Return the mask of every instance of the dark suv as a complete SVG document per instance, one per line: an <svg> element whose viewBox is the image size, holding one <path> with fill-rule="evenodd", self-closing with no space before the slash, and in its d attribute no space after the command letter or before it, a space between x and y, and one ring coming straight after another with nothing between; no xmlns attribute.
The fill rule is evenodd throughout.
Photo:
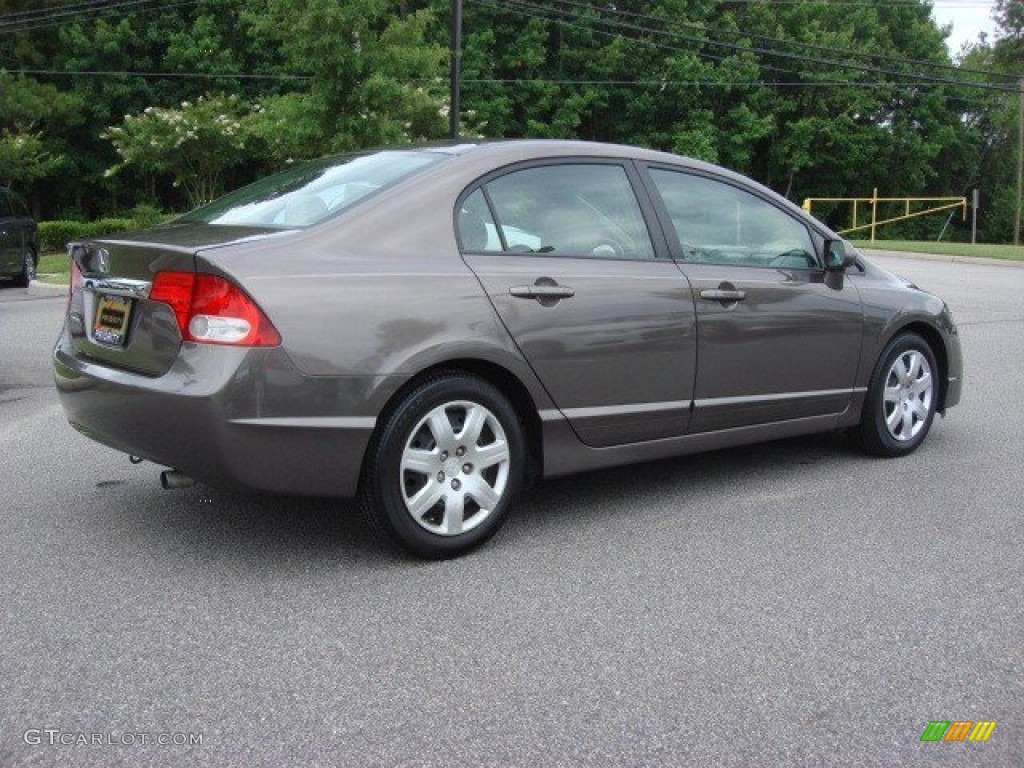
<svg viewBox="0 0 1024 768"><path fill-rule="evenodd" d="M16 285L26 288L35 277L38 260L37 237L37 227L23 200L11 190L0 186L0 277L13 277Z"/></svg>

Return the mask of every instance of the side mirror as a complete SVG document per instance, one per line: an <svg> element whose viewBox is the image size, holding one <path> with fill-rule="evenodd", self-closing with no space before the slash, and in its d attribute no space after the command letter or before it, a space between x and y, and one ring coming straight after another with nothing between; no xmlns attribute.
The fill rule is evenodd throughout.
<svg viewBox="0 0 1024 768"><path fill-rule="evenodd" d="M851 267L855 264L855 254L846 249L845 241L828 239L824 241L825 265L826 271L841 272Z"/></svg>

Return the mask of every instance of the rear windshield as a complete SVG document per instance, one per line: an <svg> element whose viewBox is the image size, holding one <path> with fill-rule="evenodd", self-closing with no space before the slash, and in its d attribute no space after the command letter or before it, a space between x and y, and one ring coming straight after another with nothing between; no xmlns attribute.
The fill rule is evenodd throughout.
<svg viewBox="0 0 1024 768"><path fill-rule="evenodd" d="M382 151L374 153L328 158L309 162L251 184L179 217L176 222L199 222L221 225L240 225L287 229L308 227L345 209L366 196L392 185L416 172L445 158L445 154L420 151Z"/></svg>

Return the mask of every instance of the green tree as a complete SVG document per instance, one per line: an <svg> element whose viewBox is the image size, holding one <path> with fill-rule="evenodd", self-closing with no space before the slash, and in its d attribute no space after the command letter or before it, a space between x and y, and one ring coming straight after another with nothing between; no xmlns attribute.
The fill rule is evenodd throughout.
<svg viewBox="0 0 1024 768"><path fill-rule="evenodd" d="M994 18L997 24L995 40L983 39L970 46L961 59L965 80L992 82L992 78L973 73L988 71L1003 75L1006 91L965 89L961 93L962 101L963 129L957 137L960 147L955 160L966 164L971 171L967 176L970 182L964 194L977 187L981 193L981 208L979 212L979 237L986 242L1013 242L1016 201L1016 178L1019 155L1017 145L1019 114L1019 97L1015 83L1024 73L1024 12L1019 4L999 1L995 6Z"/></svg>
<svg viewBox="0 0 1024 768"><path fill-rule="evenodd" d="M67 146L58 137L44 131L41 127L55 123L77 125L80 102L75 98L24 76L14 76L0 70L0 175L0 180L8 186L15 187L27 193L34 191L36 182L69 166Z"/></svg>
<svg viewBox="0 0 1024 768"><path fill-rule="evenodd" d="M859 3L674 0L476 2L464 5L462 124L470 134L580 138L638 144L715 161L753 176L797 201L806 196L867 194L875 185L886 194L963 194L977 183L1007 211L1005 185L1012 183L1013 94L923 81L929 74L967 81L983 78L965 70L998 68L1012 78L1021 75L1021 5L999 0L1000 38L975 52L961 75L951 69L945 45L924 1L865 0ZM448 0L197 0L160 7L112 4L101 12L63 17L62 25L11 25L0 34L0 65L21 69L105 74L0 76L0 124L8 157L14 157L15 135L21 164L32 169L37 204L95 214L145 200L176 208L284 164L328 152L441 137L447 129ZM192 168L173 170L173 158L129 137L127 114L142 120L148 107L197 103L205 92L234 94L241 106L236 147L213 141L187 149ZM66 5L66 0L0 0L0 20L4 14ZM102 136L109 126L122 130L131 161ZM985 227L1002 233L1004 216L990 204ZM187 189L184 178L214 179L202 189ZM172 144L180 137L154 134L150 139Z"/></svg>
<svg viewBox="0 0 1024 768"><path fill-rule="evenodd" d="M298 119L303 112L314 125L301 126L294 132L303 139L297 145L307 145L312 136L320 137L313 148L319 152L349 150L375 145L440 137L445 132L443 75L446 52L442 46L427 41L435 17L428 7L410 11L407 3L378 0L309 0L298 7L292 0L264 0L250 8L244 16L255 37L265 45L273 41L293 72L311 76L309 92L295 93L281 106Z"/></svg>
<svg viewBox="0 0 1024 768"><path fill-rule="evenodd" d="M195 102L183 101L179 108L148 107L139 115L126 115L121 125L109 127L104 134L114 145L122 161L107 172L112 175L129 166L135 166L141 170L171 175L174 185L185 189L190 205L194 206L209 202L221 193L225 170L245 161L245 133L243 122L251 110L248 104L236 96L211 95L199 97Z"/></svg>
<svg viewBox="0 0 1024 768"><path fill-rule="evenodd" d="M46 176L63 166L66 159L62 156L54 156L46 151L41 134L25 132L14 133L4 130L0 134L0 183L9 187L27 189L38 179Z"/></svg>

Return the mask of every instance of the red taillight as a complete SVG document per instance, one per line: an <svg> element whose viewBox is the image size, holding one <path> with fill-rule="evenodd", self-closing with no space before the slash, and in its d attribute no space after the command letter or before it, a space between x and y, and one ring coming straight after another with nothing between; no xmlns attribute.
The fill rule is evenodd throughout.
<svg viewBox="0 0 1024 768"><path fill-rule="evenodd" d="M81 288L82 282L82 274L80 268L73 258L70 258L70 265L68 300L66 314L70 313L73 295L74 291Z"/></svg>
<svg viewBox="0 0 1024 768"><path fill-rule="evenodd" d="M187 272L159 272L155 275L149 294L149 299L169 305L174 312L183 339L188 339L187 332L189 318L189 313L195 280L195 273Z"/></svg>
<svg viewBox="0 0 1024 768"><path fill-rule="evenodd" d="M238 287L224 278L213 274L164 271L155 275L149 294L149 299L167 304L174 311L182 338L187 341L244 346L274 346L281 343L280 335L256 304Z"/></svg>

